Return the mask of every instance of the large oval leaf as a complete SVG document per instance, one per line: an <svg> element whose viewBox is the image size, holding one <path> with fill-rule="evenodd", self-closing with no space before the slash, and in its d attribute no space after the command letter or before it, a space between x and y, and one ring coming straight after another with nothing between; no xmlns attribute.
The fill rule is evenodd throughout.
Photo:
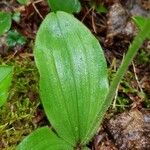
<svg viewBox="0 0 150 150"><path fill-rule="evenodd" d="M7 98L8 94L9 87L12 79L12 67L4 66L0 66L0 106L2 106L5 102Z"/></svg>
<svg viewBox="0 0 150 150"><path fill-rule="evenodd" d="M47 127L43 127L41 128L40 128L36 130L27 137L18 145L17 150L73 150L73 147L61 139L52 131Z"/></svg>
<svg viewBox="0 0 150 150"><path fill-rule="evenodd" d="M10 29L11 25L11 14L6 12L0 12L0 35L4 34L6 32Z"/></svg>
<svg viewBox="0 0 150 150"><path fill-rule="evenodd" d="M48 0L48 2L50 6L50 7L52 10L53 11L58 11L59 10L64 11L70 13L79 12L81 8L80 3L78 0Z"/></svg>
<svg viewBox="0 0 150 150"><path fill-rule="evenodd" d="M74 145L82 142L86 143L87 141L93 133L93 130L99 119L98 113L102 109L105 98L108 91L107 68L105 58L101 47L96 39L86 27L80 22L71 15L64 12L58 12L56 13L50 13L43 22L37 34L35 45L35 51L34 49L36 63L40 74L40 92L43 105L49 120L60 136L70 143Z"/></svg>

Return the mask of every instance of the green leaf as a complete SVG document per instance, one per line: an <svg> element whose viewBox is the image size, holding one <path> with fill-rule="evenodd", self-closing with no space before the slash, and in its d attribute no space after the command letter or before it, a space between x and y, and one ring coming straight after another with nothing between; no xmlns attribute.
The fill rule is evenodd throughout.
<svg viewBox="0 0 150 150"><path fill-rule="evenodd" d="M28 4L30 0L17 0L20 4L25 5L27 5Z"/></svg>
<svg viewBox="0 0 150 150"><path fill-rule="evenodd" d="M4 66L0 66L0 107L4 104L8 96L8 91L11 83L12 77L12 67Z"/></svg>
<svg viewBox="0 0 150 150"><path fill-rule="evenodd" d="M83 142L86 143L93 134L93 129L100 118L98 114L103 108L106 95L108 91L107 69L106 62L103 51L95 37L91 33L85 26L71 15L64 12L58 12L56 13L51 13L46 17L41 26L37 34L34 53L35 55L36 64L40 74L40 92L43 105L48 118L51 123L59 135L60 136L70 143L74 145L77 143Z"/></svg>
<svg viewBox="0 0 150 150"><path fill-rule="evenodd" d="M100 13L107 13L108 12L107 8L103 5L100 5L96 7L96 11Z"/></svg>
<svg viewBox="0 0 150 150"><path fill-rule="evenodd" d="M17 150L73 150L73 147L66 142L64 141L55 134L50 128L46 127L43 127L38 129L33 132L28 136L18 145Z"/></svg>
<svg viewBox="0 0 150 150"><path fill-rule="evenodd" d="M12 17L13 20L18 23L20 22L20 18L21 14L20 12L15 12Z"/></svg>
<svg viewBox="0 0 150 150"><path fill-rule="evenodd" d="M0 12L0 36L9 30L11 26L11 14L6 12Z"/></svg>
<svg viewBox="0 0 150 150"><path fill-rule="evenodd" d="M78 13L80 11L81 7L80 2L77 0L48 0L48 3L50 7L52 10L53 11L58 11L59 10L64 11L70 13L74 13L74 12Z"/></svg>
<svg viewBox="0 0 150 150"><path fill-rule="evenodd" d="M92 6L93 10L95 10L100 13L107 13L108 11L106 7L102 4L100 3L101 4L97 4L97 2L93 1L89 1L89 4L91 8Z"/></svg>
<svg viewBox="0 0 150 150"><path fill-rule="evenodd" d="M140 29L141 30L143 30L144 26L146 23L146 22L150 22L150 18L146 18L141 16L134 16L133 19L134 21ZM150 34L146 37L150 39Z"/></svg>

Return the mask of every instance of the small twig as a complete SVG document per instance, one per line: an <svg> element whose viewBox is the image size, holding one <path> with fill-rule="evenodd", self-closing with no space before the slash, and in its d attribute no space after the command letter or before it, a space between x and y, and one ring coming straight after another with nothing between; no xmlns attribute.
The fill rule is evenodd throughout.
<svg viewBox="0 0 150 150"><path fill-rule="evenodd" d="M13 11L14 10L14 6L11 5L11 2L2 1L1 0L0 5L5 5L4 8L5 6L11 10L9 11Z"/></svg>
<svg viewBox="0 0 150 150"><path fill-rule="evenodd" d="M132 60L132 62L133 70L136 81L141 92L143 93L143 90L140 84L138 77L136 73L136 69L134 64Z"/></svg>
<svg viewBox="0 0 150 150"><path fill-rule="evenodd" d="M44 19L42 15L41 15L35 4L36 4L43 1L39 0L34 2L33 1L32 5L37 13L40 17L43 21Z"/></svg>
<svg viewBox="0 0 150 150"><path fill-rule="evenodd" d="M92 6L86 13L82 19L81 18L81 22L83 22L88 14L93 10Z"/></svg>
<svg viewBox="0 0 150 150"><path fill-rule="evenodd" d="M118 90L119 86L118 84L116 91L113 102L112 107L114 110L116 106L116 103L118 95Z"/></svg>
<svg viewBox="0 0 150 150"><path fill-rule="evenodd" d="M44 1L42 0L38 0L32 3L36 4Z"/></svg>
<svg viewBox="0 0 150 150"><path fill-rule="evenodd" d="M94 11L92 9L92 26L95 34L96 32L97 34L97 32L94 19Z"/></svg>
<svg viewBox="0 0 150 150"><path fill-rule="evenodd" d="M14 58L18 51L16 50L7 60L5 63L8 63L10 60Z"/></svg>

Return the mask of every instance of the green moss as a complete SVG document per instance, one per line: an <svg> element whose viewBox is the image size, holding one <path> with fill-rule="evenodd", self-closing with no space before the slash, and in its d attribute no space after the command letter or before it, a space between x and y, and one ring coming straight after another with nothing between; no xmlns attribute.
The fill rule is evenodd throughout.
<svg viewBox="0 0 150 150"><path fill-rule="evenodd" d="M15 149L16 145L27 135L33 131L38 126L33 121L37 107L39 106L38 87L38 74L33 60L27 55L28 56L22 57L16 57L8 61L8 57L7 60L1 60L0 61L1 62L5 63L7 61L7 64L15 66L14 67L14 71L13 82L10 90L10 94L7 102L4 106L0 108L0 141L1 141L0 145L0 149L8 150L12 150Z"/></svg>
<svg viewBox="0 0 150 150"><path fill-rule="evenodd" d="M141 49L138 53L138 55L136 57L136 63L139 65L144 63L145 64L150 62L150 52L143 49Z"/></svg>

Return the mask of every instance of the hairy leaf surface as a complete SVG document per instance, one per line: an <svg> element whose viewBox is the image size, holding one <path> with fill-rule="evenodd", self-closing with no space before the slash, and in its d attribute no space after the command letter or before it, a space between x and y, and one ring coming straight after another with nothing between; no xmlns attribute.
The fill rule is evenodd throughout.
<svg viewBox="0 0 150 150"><path fill-rule="evenodd" d="M79 0L48 0L48 2L50 6L50 7L52 10L53 11L58 11L59 10L64 11L70 13L79 12L81 8Z"/></svg>
<svg viewBox="0 0 150 150"><path fill-rule="evenodd" d="M56 13L50 13L43 22L37 34L35 45L35 51L34 49L36 64L40 74L40 93L43 105L46 112L48 118L52 125L60 136L68 142L74 145L82 142L86 143L93 134L96 125L100 118L99 119L98 113L103 109L106 95L108 91L107 68L105 58L101 47L96 39L86 27L80 22L71 15L64 12L58 12Z"/></svg>
<svg viewBox="0 0 150 150"><path fill-rule="evenodd" d="M8 94L8 91L11 83L12 77L12 67L4 66L0 66L0 106L2 106L5 102L7 98Z"/></svg>
<svg viewBox="0 0 150 150"><path fill-rule="evenodd" d="M46 127L41 127L43 128L40 128L35 131L28 136L18 145L17 150L73 150L73 147L72 147L67 143L58 137L50 128Z"/></svg>

